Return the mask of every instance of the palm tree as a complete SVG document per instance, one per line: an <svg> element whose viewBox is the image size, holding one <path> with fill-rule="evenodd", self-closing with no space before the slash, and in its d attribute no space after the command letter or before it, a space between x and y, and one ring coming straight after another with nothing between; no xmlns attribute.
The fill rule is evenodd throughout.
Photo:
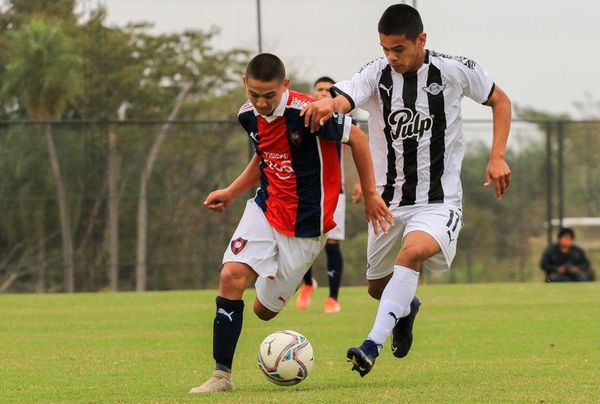
<svg viewBox="0 0 600 404"><path fill-rule="evenodd" d="M3 93L18 98L19 106L24 108L29 118L40 122L46 140L51 168L56 187L56 194L58 203L63 247L64 277L64 291L70 293L74 292L74 273L73 244L67 197L67 190L62 176L57 152L52 131L51 121L59 119L69 103L74 101L83 91L82 60L78 55L69 37L65 32L62 25L55 21L47 21L40 17L34 17L10 36L13 53L4 75Z"/></svg>

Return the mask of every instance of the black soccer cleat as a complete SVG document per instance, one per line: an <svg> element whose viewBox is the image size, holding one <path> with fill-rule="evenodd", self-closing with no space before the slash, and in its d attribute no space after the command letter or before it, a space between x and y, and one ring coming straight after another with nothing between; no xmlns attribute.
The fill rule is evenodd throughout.
<svg viewBox="0 0 600 404"><path fill-rule="evenodd" d="M347 360L353 364L352 371L357 371L360 375L362 377L369 373L372 368L379 353L381 346L370 340L365 340L360 347L351 347L347 352Z"/></svg>
<svg viewBox="0 0 600 404"><path fill-rule="evenodd" d="M416 295L411 302L410 305L411 310L408 316L399 319L392 331L392 341L391 348L394 356L398 358L404 358L410 351L413 339L412 328L421 303Z"/></svg>

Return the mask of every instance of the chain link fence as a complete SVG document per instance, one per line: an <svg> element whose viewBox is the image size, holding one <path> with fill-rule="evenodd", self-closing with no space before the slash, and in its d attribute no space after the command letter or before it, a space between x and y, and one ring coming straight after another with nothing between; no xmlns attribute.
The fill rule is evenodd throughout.
<svg viewBox="0 0 600 404"><path fill-rule="evenodd" d="M148 171L146 196L147 208L146 290L202 288L217 287L222 254L241 215L245 198L241 198L224 213L216 214L204 208L202 202L211 190L228 185L247 165L250 154L247 138L235 121L196 121L174 122L167 129L164 122L90 122L47 123L0 122L0 163L3 175L0 184L0 292L54 292L64 290L66 270L65 229L70 231L74 291L100 291L115 286L120 290L134 290L139 269L140 200L144 170ZM600 215L600 122L514 122L509 143L508 161L512 169L512 184L505 198L497 202L492 191L482 187L493 127L489 121L466 121L464 125L467 149L462 171L465 226L460 235L457 255L451 270L444 274L424 273L423 282L541 281L543 277L537 263L549 240L549 223L578 223L576 242L587 250L594 267L600 268L600 226L591 225ZM365 284L366 228L362 205L347 202L346 240L341 246L344 259L343 285ZM314 277L326 284L325 258L323 253L314 264ZM357 177L349 156L346 166L348 192ZM155 145L158 134L164 129L169 130L163 144ZM153 146L159 146L154 164L150 163ZM57 171L52 164L52 148L56 157ZM572 218L588 218L578 222Z"/></svg>

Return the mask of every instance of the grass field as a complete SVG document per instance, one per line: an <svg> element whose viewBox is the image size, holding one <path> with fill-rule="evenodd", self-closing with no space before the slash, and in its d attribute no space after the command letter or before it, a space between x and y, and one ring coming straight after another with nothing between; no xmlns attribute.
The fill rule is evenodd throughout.
<svg viewBox="0 0 600 404"><path fill-rule="evenodd" d="M345 361L346 348L361 342L370 329L376 306L363 288L342 288L342 313L327 316L321 311L326 288L318 288L310 311L300 312L290 306L271 322L261 322L252 315L250 304L254 291L247 292L245 322L234 366L235 392L191 398L187 392L210 375L212 368L212 324L215 291L57 295L0 295L0 402L201 402L278 403L409 402L426 403L501 402L600 402L599 351L600 288L597 283L582 284L494 284L421 286L418 291L423 303L415 327L415 342L409 356L401 360L394 358L386 345L372 372L362 380ZM256 354L260 341L270 332L284 328L294 329L306 335L314 347L316 364L309 379L294 387L280 387L269 383L256 367Z"/></svg>

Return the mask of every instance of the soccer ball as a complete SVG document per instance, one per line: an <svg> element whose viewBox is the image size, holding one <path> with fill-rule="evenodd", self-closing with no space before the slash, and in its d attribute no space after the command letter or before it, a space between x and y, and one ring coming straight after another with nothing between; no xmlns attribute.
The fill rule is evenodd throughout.
<svg viewBox="0 0 600 404"><path fill-rule="evenodd" d="M312 369L314 363L313 348L307 339L301 334L297 332L289 330L283 330L272 333L264 339L260 346L258 354L258 365L269 381L277 385L288 386L297 384L307 378Z"/></svg>

